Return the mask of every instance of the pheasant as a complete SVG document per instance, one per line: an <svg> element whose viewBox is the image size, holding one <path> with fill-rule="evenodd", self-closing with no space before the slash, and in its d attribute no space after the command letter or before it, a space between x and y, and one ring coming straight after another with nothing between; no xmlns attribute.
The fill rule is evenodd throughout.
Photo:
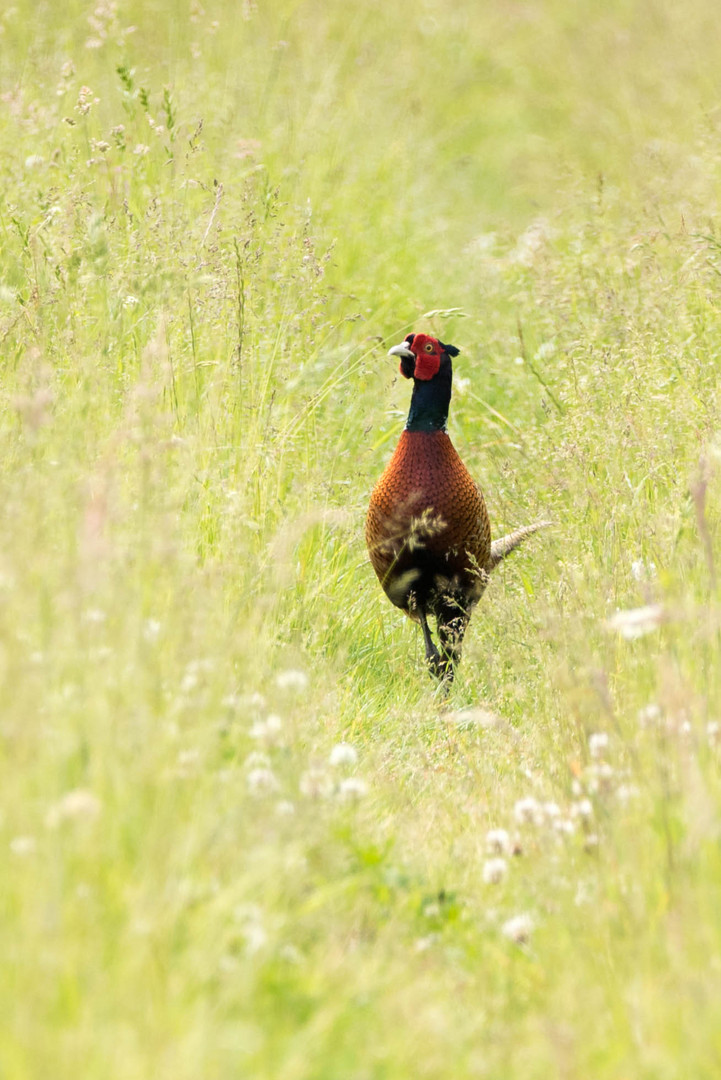
<svg viewBox="0 0 721 1080"><path fill-rule="evenodd" d="M522 527L492 542L490 524L484 498L452 444L446 429L452 386L452 360L460 349L424 334L409 334L403 342L390 349L389 356L399 357L401 374L414 383L408 418L396 450L371 495L366 524L366 540L373 567L389 600L422 626L427 666L432 674L447 685L453 680L470 614L484 592L492 570L527 537L550 522ZM440 649L435 644L428 623L428 616L435 616Z"/></svg>

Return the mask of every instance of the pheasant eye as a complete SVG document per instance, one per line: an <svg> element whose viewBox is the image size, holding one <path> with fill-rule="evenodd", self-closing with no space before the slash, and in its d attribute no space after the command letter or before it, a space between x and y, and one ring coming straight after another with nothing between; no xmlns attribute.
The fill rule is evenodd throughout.
<svg viewBox="0 0 721 1080"><path fill-rule="evenodd" d="M429 353L431 353L435 350L433 344L429 342L425 346L425 351Z"/></svg>

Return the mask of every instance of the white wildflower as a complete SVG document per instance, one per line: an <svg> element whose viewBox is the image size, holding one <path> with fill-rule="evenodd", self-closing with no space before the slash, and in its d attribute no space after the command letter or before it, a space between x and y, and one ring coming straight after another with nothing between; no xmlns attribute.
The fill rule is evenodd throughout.
<svg viewBox="0 0 721 1080"><path fill-rule="evenodd" d="M261 910L256 904L242 904L234 909L234 918L241 923L241 932L244 938L247 952L253 954L263 948L267 941L267 935L263 923L263 915Z"/></svg>
<svg viewBox="0 0 721 1080"><path fill-rule="evenodd" d="M139 304L139 299L132 294L127 294L123 300L122 305L125 308L133 308Z"/></svg>
<svg viewBox="0 0 721 1080"><path fill-rule="evenodd" d="M622 637L627 640L633 640L657 630L667 616L661 604L653 604L630 610L619 610L606 620L607 629L619 632Z"/></svg>
<svg viewBox="0 0 721 1080"><path fill-rule="evenodd" d="M246 950L248 954L252 955L260 951L267 943L267 934L264 928L260 922L248 922L243 929L243 935L245 940Z"/></svg>
<svg viewBox="0 0 721 1080"><path fill-rule="evenodd" d="M269 714L265 720L258 720L253 723L249 731L250 737L270 743L276 741L282 729L282 722L281 717L276 714Z"/></svg>
<svg viewBox="0 0 721 1080"><path fill-rule="evenodd" d="M329 764L334 767L341 766L352 766L356 764L358 759L358 753L352 745L345 742L341 742L333 747L329 757Z"/></svg>
<svg viewBox="0 0 721 1080"><path fill-rule="evenodd" d="M276 684L280 690L291 690L299 693L307 689L309 684L309 680L308 676L304 671L297 669L289 669L279 673L276 678Z"/></svg>
<svg viewBox="0 0 721 1080"><path fill-rule="evenodd" d="M197 671L188 669L185 673L182 678L180 685L180 689L182 693L187 694L196 688L199 680Z"/></svg>
<svg viewBox="0 0 721 1080"><path fill-rule="evenodd" d="M714 744L720 741L721 737L721 724L717 721L709 721L706 725L706 735L709 742L710 743Z"/></svg>
<svg viewBox="0 0 721 1080"><path fill-rule="evenodd" d="M279 788L279 783L272 770L268 768L259 767L251 770L247 776L247 782L249 790L255 794L263 794L276 792Z"/></svg>
<svg viewBox="0 0 721 1080"><path fill-rule="evenodd" d="M161 622L155 619L150 618L145 621L142 634L145 641L152 644L158 640L162 627Z"/></svg>
<svg viewBox="0 0 721 1080"><path fill-rule="evenodd" d="M230 694L224 698L222 704L227 707L253 709L263 709L266 704L266 700L263 695L256 691L249 694L242 695Z"/></svg>
<svg viewBox="0 0 721 1080"><path fill-rule="evenodd" d="M338 794L340 798L348 801L353 801L361 798L367 794L368 786L364 780L356 777L349 777L342 780L338 789Z"/></svg>
<svg viewBox="0 0 721 1080"><path fill-rule="evenodd" d="M603 792L607 792L611 790L615 776L615 772L612 766L607 762L603 761L589 765L584 774L587 790L592 793Z"/></svg>
<svg viewBox="0 0 721 1080"><path fill-rule="evenodd" d="M560 817L561 811L557 803L553 802L545 802L542 807L543 813L545 817L551 820L555 820Z"/></svg>
<svg viewBox="0 0 721 1080"><path fill-rule="evenodd" d="M49 809L44 822L48 828L56 828L65 821L85 819L92 820L99 815L101 808L101 801L89 791L82 789L75 789L67 793L55 804Z"/></svg>
<svg viewBox="0 0 721 1080"><path fill-rule="evenodd" d="M534 928L534 923L530 915L524 913L513 917L507 920L501 927L501 931L504 936L516 944L523 944L527 942Z"/></svg>
<svg viewBox="0 0 721 1080"><path fill-rule="evenodd" d="M301 776L299 786L301 792L304 796L312 798L324 798L329 796L333 790L333 782L329 775L322 769L315 767L311 767Z"/></svg>
<svg viewBox="0 0 721 1080"><path fill-rule="evenodd" d="M543 249L552 235L552 231L548 224L542 217L530 224L518 238L515 248L509 255L510 261L525 266L531 266Z"/></svg>
<svg viewBox="0 0 721 1080"><path fill-rule="evenodd" d="M496 884L501 882L506 875L508 867L507 860L499 856L486 860L483 866L482 875L484 883L489 884Z"/></svg>
<svg viewBox="0 0 721 1080"><path fill-rule="evenodd" d="M500 855L511 854L513 849L510 836L507 830L502 828L494 828L487 832L485 841L486 849L489 853Z"/></svg>
<svg viewBox="0 0 721 1080"><path fill-rule="evenodd" d="M653 579L656 575L656 565L652 562L646 563L642 560L636 560L631 563L631 573L634 579L638 582Z"/></svg>
<svg viewBox="0 0 721 1080"><path fill-rule="evenodd" d="M586 820L590 819L593 815L593 806L591 802L588 798L584 798L575 802L572 806L572 813L576 816Z"/></svg>
<svg viewBox="0 0 721 1080"><path fill-rule="evenodd" d="M607 732L595 732L590 735L588 741L588 745L590 756L595 759L600 758L607 749L609 742L609 738Z"/></svg>
<svg viewBox="0 0 721 1080"><path fill-rule="evenodd" d="M651 726L657 723L661 717L662 712L660 706L655 703L650 703L639 710L638 719L641 726Z"/></svg>
<svg viewBox="0 0 721 1080"><path fill-rule="evenodd" d="M544 813L541 804L532 796L528 796L517 801L514 807L514 816L517 822L521 824L529 824L542 825L544 818Z"/></svg>
<svg viewBox="0 0 721 1080"><path fill-rule="evenodd" d="M267 754L257 751L252 751L246 758L244 763L246 768L250 769L255 768L270 768L270 759Z"/></svg>
<svg viewBox="0 0 721 1080"><path fill-rule="evenodd" d="M281 718L278 714L272 713L266 717L265 725L269 735L276 736L279 734L282 729L283 723Z"/></svg>
<svg viewBox="0 0 721 1080"><path fill-rule="evenodd" d="M276 812L279 816L283 816L287 817L295 814L295 804L289 800L280 800L276 805Z"/></svg>

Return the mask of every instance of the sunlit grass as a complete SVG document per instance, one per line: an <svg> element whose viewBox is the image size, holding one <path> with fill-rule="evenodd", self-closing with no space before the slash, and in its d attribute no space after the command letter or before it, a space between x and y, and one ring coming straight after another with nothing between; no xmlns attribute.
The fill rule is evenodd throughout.
<svg viewBox="0 0 721 1080"><path fill-rule="evenodd" d="M0 1071L6 1077L190 1077L717 1077L721 1064L717 1006L721 984L721 693L717 567L719 496L719 81L713 4L440 5L218 3L10 5L0 13L0 441L1 916ZM486 495L495 535L545 516L555 522L500 568L472 621L457 684L443 702L428 678L416 629L386 602L365 556L362 527L369 491L396 443L409 399L385 352L410 329L424 327L459 345L450 434Z"/></svg>

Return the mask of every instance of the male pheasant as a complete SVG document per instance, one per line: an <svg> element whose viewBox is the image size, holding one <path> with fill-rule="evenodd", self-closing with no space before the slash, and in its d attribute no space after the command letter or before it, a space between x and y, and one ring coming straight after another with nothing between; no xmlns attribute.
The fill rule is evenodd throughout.
<svg viewBox="0 0 721 1080"><path fill-rule="evenodd" d="M372 565L389 599L421 625L429 671L447 684L452 681L471 612L484 592L491 570L528 536L549 522L541 522L518 529L492 542L489 518L483 496L445 433L452 388L452 359L460 350L425 334L409 334L403 343L392 348L388 355L400 357L400 374L414 382L409 415L396 450L371 495L366 524L366 539ZM440 651L433 641L427 616L436 616Z"/></svg>

